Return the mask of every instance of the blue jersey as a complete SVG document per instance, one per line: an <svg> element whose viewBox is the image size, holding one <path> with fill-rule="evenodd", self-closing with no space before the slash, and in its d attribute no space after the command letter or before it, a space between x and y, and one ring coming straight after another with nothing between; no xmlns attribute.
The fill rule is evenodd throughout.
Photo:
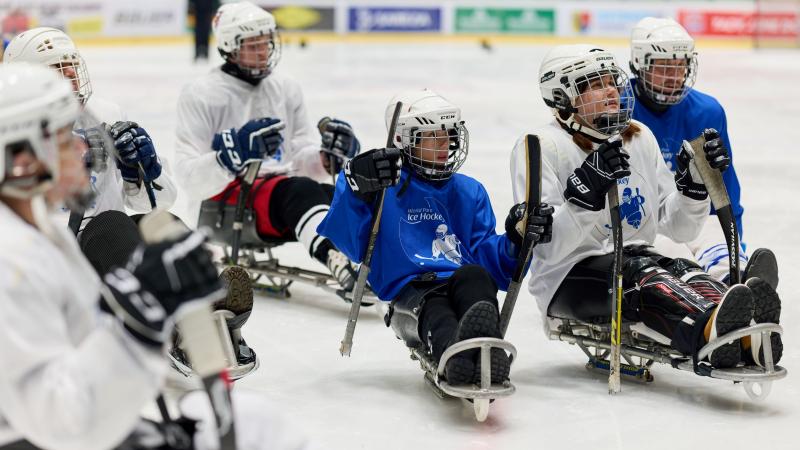
<svg viewBox="0 0 800 450"><path fill-rule="evenodd" d="M472 178L457 173L444 182L427 182L403 168L399 185L387 189L380 226L373 255L368 282L381 300L392 300L410 280L424 273L435 272L439 278L447 278L462 264L476 264L485 268L491 275L500 289L507 290L516 262L512 244L506 236L495 233L496 221L487 193L482 185ZM333 202L327 215L318 228L318 233L328 238L352 261L361 262L367 247L373 208L355 195L347 184L344 175L340 174L337 181Z"/></svg>
<svg viewBox="0 0 800 450"><path fill-rule="evenodd" d="M733 156L727 130L727 122L724 110L720 104L714 98L692 88L686 97L678 104L667 108L663 113L652 112L640 100L635 103L633 118L645 124L654 134L659 144L662 155L669 168L674 172L677 167L676 158L683 140L691 141L701 135L706 128L714 128L719 132L722 139L731 156L731 165L723 174L723 179L729 195L734 216L741 236L743 232L742 223L743 208L740 202L740 185L733 164ZM634 79L630 81L635 85L638 80ZM712 206L711 214L715 214Z"/></svg>

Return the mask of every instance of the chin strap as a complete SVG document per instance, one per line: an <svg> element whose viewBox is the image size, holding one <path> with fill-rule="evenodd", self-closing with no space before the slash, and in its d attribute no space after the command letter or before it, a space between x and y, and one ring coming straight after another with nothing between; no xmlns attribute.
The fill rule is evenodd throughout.
<svg viewBox="0 0 800 450"><path fill-rule="evenodd" d="M642 83L640 79L637 79L637 83L634 84L634 93L637 101L642 103L647 109L658 114L663 114L668 108L669 110L670 105L667 105L656 103L642 86Z"/></svg>
<svg viewBox="0 0 800 450"><path fill-rule="evenodd" d="M562 120L557 114L556 117L557 121L565 131L571 135L578 133L584 136L594 143L599 144L608 140L611 136L600 133L588 126L581 124L574 120L574 114L571 114L567 120Z"/></svg>
<svg viewBox="0 0 800 450"><path fill-rule="evenodd" d="M254 76L248 71L243 69L239 66L227 60L221 67L222 71L236 78L246 82L254 86L258 85L270 72L264 72L262 76Z"/></svg>

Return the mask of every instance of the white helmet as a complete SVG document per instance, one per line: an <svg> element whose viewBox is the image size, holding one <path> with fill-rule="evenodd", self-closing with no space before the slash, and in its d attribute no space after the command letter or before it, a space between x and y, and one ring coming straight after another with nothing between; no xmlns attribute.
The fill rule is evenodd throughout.
<svg viewBox="0 0 800 450"><path fill-rule="evenodd" d="M443 223L439 225L438 225L435 231L437 237L442 238L446 236L448 229L447 225Z"/></svg>
<svg viewBox="0 0 800 450"><path fill-rule="evenodd" d="M4 53L4 62L27 62L44 64L59 70L64 78L71 82L75 93L81 104L85 104L93 92L85 62L81 56L74 43L65 33L55 28L41 27L25 31L16 36L7 46Z"/></svg>
<svg viewBox="0 0 800 450"><path fill-rule="evenodd" d="M395 96L387 106L385 116L387 130L390 126L393 114L398 101L404 103L399 117L393 139L394 145L402 150L405 162L421 177L431 180L442 180L450 178L463 165L468 153L468 132L461 118L461 109L431 90L425 89L406 92Z"/></svg>
<svg viewBox="0 0 800 450"><path fill-rule="evenodd" d="M75 121L80 113L80 107L68 83L51 70L39 65L24 63L5 63L0 66L0 148L2 152L0 159L0 192L5 195L20 198L29 198L45 190L49 184L33 173L22 168L14 167L12 163L15 152L26 149L31 150L38 161L50 175L52 179L58 179L59 157L56 134L59 129L69 126Z"/></svg>
<svg viewBox="0 0 800 450"><path fill-rule="evenodd" d="M632 30L630 67L637 79L637 88L656 104L667 105L677 104L688 94L695 82L697 71L697 54L694 50L694 40L682 26L673 19L648 17L639 21Z"/></svg>
<svg viewBox="0 0 800 450"><path fill-rule="evenodd" d="M262 8L249 2L244 1L235 3L227 3L220 6L213 20L213 27L218 49L223 58L235 57L240 50L244 39L260 36L268 36L268 53L264 60L253 64L238 62L239 67L254 78L264 78L272 71L279 61L281 54L281 43L274 17Z"/></svg>
<svg viewBox="0 0 800 450"><path fill-rule="evenodd" d="M590 45L579 44L557 46L546 55L540 67L539 77L541 94L545 103L552 108L556 118L570 134L578 132L597 142L603 141L627 128L633 111L634 99L626 74L617 64L614 55L610 52ZM586 91L591 86L591 91L612 87L619 96L615 99L606 97L593 100L585 98ZM608 108L615 103L616 108Z"/></svg>

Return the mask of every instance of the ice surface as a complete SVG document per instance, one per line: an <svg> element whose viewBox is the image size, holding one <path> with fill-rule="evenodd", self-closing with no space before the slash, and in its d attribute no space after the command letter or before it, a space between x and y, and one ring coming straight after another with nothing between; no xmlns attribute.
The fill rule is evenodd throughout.
<svg viewBox="0 0 800 450"><path fill-rule="evenodd" d="M372 308L362 308L351 359L339 357L338 348L345 328L348 306L334 297L305 286L293 286L291 300L259 298L243 335L262 357L260 370L237 383L237 388L265 392L323 448L357 449L426 449L633 448L664 449L705 447L731 449L769 446L772 450L796 448L794 426L800 425L800 383L797 372L800 360L795 330L800 322L798 303L800 244L797 183L800 172L800 55L795 51L717 50L702 48L697 88L715 96L726 109L735 162L743 188L745 239L750 248L772 247L780 261L785 351L781 364L790 371L788 378L774 384L771 396L763 403L753 403L739 386L656 365L653 384L624 383L621 395L608 396L605 377L584 370L586 359L577 347L546 340L532 297L523 288L507 337L518 348L519 358L510 375L518 390L514 396L494 402L486 424L475 423L470 406L460 400L438 400L423 381L422 372ZM277 69L299 81L314 123L325 114L351 122L366 150L385 144L384 110L389 99L400 90L430 87L462 107L471 137L469 158L461 171L485 183L500 220L512 203L507 158L517 137L551 118L540 98L535 75L546 47L502 45L487 53L476 44L312 44L306 49L288 45ZM152 135L161 154L169 158L173 152L176 101L182 85L212 68L212 64L193 65L189 46L84 48L96 95L118 103ZM296 244L283 246L277 253L283 263L322 269ZM180 200L175 210L192 223ZM614 49L627 67L626 48Z"/></svg>

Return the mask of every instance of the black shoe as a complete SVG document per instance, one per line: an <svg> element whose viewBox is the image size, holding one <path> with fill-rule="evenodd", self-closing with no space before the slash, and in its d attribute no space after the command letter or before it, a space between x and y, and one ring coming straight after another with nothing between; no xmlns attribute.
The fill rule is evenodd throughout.
<svg viewBox="0 0 800 450"><path fill-rule="evenodd" d="M727 289L712 318L712 328L709 342L736 329L748 326L752 317L754 305L753 294L747 286L738 284ZM741 345L739 341L723 345L712 352L709 356L709 361L714 368L728 368L735 367L742 359Z"/></svg>
<svg viewBox="0 0 800 450"><path fill-rule="evenodd" d="M769 283L758 278L751 278L747 280L746 284L752 291L754 298L754 307L753 320L756 324L763 323L779 323L781 310L781 302L778 295ZM744 351L745 360L748 364L752 363L764 367L764 361L763 349L761 341L761 335L751 336L751 346L750 351ZM774 332L770 337L772 349L773 362L777 364L782 357L783 347L781 336Z"/></svg>
<svg viewBox="0 0 800 450"><path fill-rule="evenodd" d="M777 261L775 255L771 250L764 248L760 248L755 250L749 258L748 262L744 270L743 277L744 283L751 278L759 278L769 284L773 290L777 289L778 282L779 282Z"/></svg>
<svg viewBox="0 0 800 450"><path fill-rule="evenodd" d="M489 301L481 301L473 305L464 315L459 322L456 336L459 341L479 337L487 337L500 338L499 317L497 307ZM508 379L510 370L510 359L503 349L491 349L491 383L499 383ZM467 351L473 358L475 370L473 377L473 383L480 384L481 378L480 350L475 349Z"/></svg>

